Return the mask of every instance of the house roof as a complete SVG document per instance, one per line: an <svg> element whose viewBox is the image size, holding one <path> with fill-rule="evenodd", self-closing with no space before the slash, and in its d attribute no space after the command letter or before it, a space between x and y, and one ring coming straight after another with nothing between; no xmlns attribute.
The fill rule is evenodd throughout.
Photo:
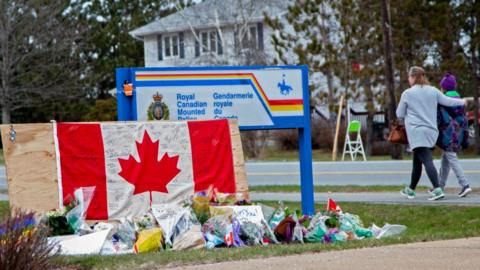
<svg viewBox="0 0 480 270"><path fill-rule="evenodd" d="M368 112L367 106L367 102L364 102L360 101L358 102L349 102L349 105L350 109L352 112L357 114L366 113ZM383 113L383 109L382 107L378 102L374 101L374 107L377 113Z"/></svg>
<svg viewBox="0 0 480 270"><path fill-rule="evenodd" d="M141 38L148 35L163 33L184 31L192 28L199 29L211 28L220 24L220 26L231 25L244 22L256 22L263 21L264 17L263 13L278 15L286 11L290 1L282 0L206 0L198 4L193 5L182 10L145 25L130 32L130 35L136 38ZM238 11L243 9L243 12Z"/></svg>
<svg viewBox="0 0 480 270"><path fill-rule="evenodd" d="M316 105L314 109L317 114L326 119L330 119L330 112L328 106L328 105L323 104L321 105Z"/></svg>
<svg viewBox="0 0 480 270"><path fill-rule="evenodd" d="M349 102L349 106L351 114L356 115L366 115L368 112L367 107L367 103L365 102L360 101L356 102ZM315 106L315 112L326 119L330 119L331 115L331 113L328 108L328 104L321 104ZM376 115L382 115L384 114L382 106L376 102L375 103L374 105L376 110ZM345 112L346 111L342 111L342 116Z"/></svg>

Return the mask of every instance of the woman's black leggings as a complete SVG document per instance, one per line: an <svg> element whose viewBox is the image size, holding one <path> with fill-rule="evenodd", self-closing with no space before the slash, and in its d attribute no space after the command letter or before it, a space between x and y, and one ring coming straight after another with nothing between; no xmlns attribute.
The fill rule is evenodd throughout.
<svg viewBox="0 0 480 270"><path fill-rule="evenodd" d="M439 187L438 180L438 174L436 169L433 163L432 154L432 149L425 147L420 147L413 149L413 166L412 170L410 188L414 191L421 177L422 171L422 164L424 165L428 176L434 188Z"/></svg>

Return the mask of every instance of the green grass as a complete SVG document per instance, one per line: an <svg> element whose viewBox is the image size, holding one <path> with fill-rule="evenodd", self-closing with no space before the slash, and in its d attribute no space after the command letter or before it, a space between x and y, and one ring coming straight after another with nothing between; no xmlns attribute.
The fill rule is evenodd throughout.
<svg viewBox="0 0 480 270"><path fill-rule="evenodd" d="M257 258L307 253L388 245L401 243L418 242L480 236L480 207L460 206L389 205L358 203L340 203L344 211L356 214L360 216L365 226L369 226L374 223L380 226L386 223L406 225L408 229L405 233L397 237L379 240L372 239L335 244L310 244L272 245L264 247L255 247L206 250L189 250L176 252L172 251L143 254L136 254L116 256L74 256L57 258L56 262L69 268L80 269L136 269L140 268L147 269L169 266L188 265ZM0 217L8 212L8 202L0 202ZM300 203L285 202L285 205L292 209L300 208ZM268 205L275 206L277 202L263 202ZM317 210L324 206L316 204Z"/></svg>
<svg viewBox="0 0 480 270"><path fill-rule="evenodd" d="M362 186L356 185L334 186L335 185L330 186L314 186L314 191L319 193L330 192L351 192L349 193L358 192L399 192L405 186L400 186L396 185L392 186ZM300 192L300 185L264 185L262 186L250 186L248 191L255 192ZM427 186L418 186L416 190L422 192L427 190Z"/></svg>
<svg viewBox="0 0 480 270"><path fill-rule="evenodd" d="M0 165L3 165L4 164L4 160L3 149L0 149Z"/></svg>
<svg viewBox="0 0 480 270"><path fill-rule="evenodd" d="M4 201L0 201L0 221L2 221L2 220L5 216L5 215L9 213L9 206L8 202Z"/></svg>
<svg viewBox="0 0 480 270"><path fill-rule="evenodd" d="M299 159L298 150L278 150L274 148L270 147L265 149L264 153L258 158L247 158L247 160L258 161L298 161ZM313 149L312 152L312 157L313 161L332 161L332 152L322 149ZM375 161L392 160L390 156L384 155L380 156L372 156L366 158L370 161ZM470 151L470 152L459 154L459 158L480 158L480 156L475 154ZM437 149L434 153L434 158L439 160L441 152ZM339 153L337 156L337 160L341 160L342 154L342 149L339 149ZM405 160L411 160L411 155L404 155L403 158ZM351 160L349 156L345 156L345 161ZM361 157L357 157L357 160L361 160Z"/></svg>
<svg viewBox="0 0 480 270"><path fill-rule="evenodd" d="M247 158L247 160L266 161L299 161L299 155L297 150L278 150L271 148L267 148L261 157L253 159L254 158ZM312 157L313 161L332 161L332 152L320 149L313 149L312 152ZM373 156L368 158L368 160L388 160L391 158L388 156ZM341 153L337 159L341 159Z"/></svg>
<svg viewBox="0 0 480 270"><path fill-rule="evenodd" d="M309 244L273 245L264 247L228 248L209 250L189 250L177 252L172 251L144 254L116 256L82 256L57 258L58 262L66 266L78 269L130 269L134 268L155 269L165 266L191 265L196 264L248 259L295 254L378 246L400 243L416 242L469 237L480 236L480 207L448 206L385 205L360 203L342 203L341 206L344 211L360 215L366 227L374 223L381 226L385 223L406 225L408 228L406 232L400 236L387 239L377 240L372 239L336 244ZM292 209L299 208L300 203L284 203ZM267 205L275 206L276 202L266 202ZM323 206L317 205L317 209Z"/></svg>

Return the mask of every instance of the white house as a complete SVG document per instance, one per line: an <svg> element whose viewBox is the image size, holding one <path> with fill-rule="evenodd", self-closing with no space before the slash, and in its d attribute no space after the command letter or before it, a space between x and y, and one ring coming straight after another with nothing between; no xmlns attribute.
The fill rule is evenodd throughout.
<svg viewBox="0 0 480 270"><path fill-rule="evenodd" d="M286 11L289 0L207 0L198 4L179 10L175 13L136 29L130 32L133 37L144 42L144 58L146 67L178 66L209 65L222 64L220 65L267 64L272 60L275 54L271 39L272 29L264 23L264 12L271 17L279 16Z"/></svg>

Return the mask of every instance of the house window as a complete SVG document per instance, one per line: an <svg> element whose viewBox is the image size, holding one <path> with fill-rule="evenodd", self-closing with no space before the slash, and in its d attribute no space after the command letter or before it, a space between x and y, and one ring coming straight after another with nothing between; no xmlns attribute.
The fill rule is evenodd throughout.
<svg viewBox="0 0 480 270"><path fill-rule="evenodd" d="M213 32L209 32L210 42L209 47L211 52L216 52L217 50L216 51L217 43L217 35L216 31L211 31Z"/></svg>
<svg viewBox="0 0 480 270"><path fill-rule="evenodd" d="M171 50L170 37L168 36L164 38L164 43L165 51L164 53L165 57L170 57L171 55Z"/></svg>
<svg viewBox="0 0 480 270"><path fill-rule="evenodd" d="M242 48L245 49L249 48L250 49L259 49L258 42L258 35L257 26L250 26L248 30L244 32L244 35L242 39Z"/></svg>
<svg viewBox="0 0 480 270"><path fill-rule="evenodd" d="M164 54L165 58L174 57L178 57L179 55L180 47L179 36L177 35L173 35L169 36L165 36L163 40L164 42Z"/></svg>
<svg viewBox="0 0 480 270"><path fill-rule="evenodd" d="M206 31L204 32L200 32L201 50L202 53L209 53L211 52L221 54L222 49L221 48L221 44L220 39L217 33L217 31Z"/></svg>
<svg viewBox="0 0 480 270"><path fill-rule="evenodd" d="M202 52L209 52L208 36L208 32L203 32L201 33L202 47Z"/></svg>
<svg viewBox="0 0 480 270"><path fill-rule="evenodd" d="M172 50L173 56L178 56L179 51L179 47L178 36L172 36Z"/></svg>

